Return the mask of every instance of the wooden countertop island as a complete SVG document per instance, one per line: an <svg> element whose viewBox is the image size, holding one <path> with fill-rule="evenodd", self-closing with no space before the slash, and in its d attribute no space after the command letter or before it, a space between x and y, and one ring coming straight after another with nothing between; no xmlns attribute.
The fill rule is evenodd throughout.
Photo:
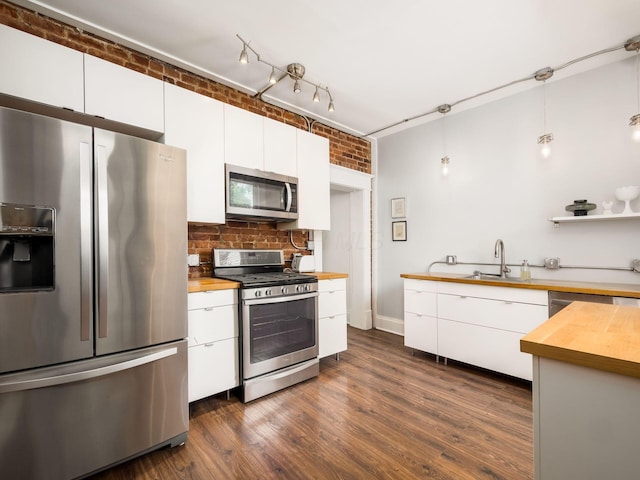
<svg viewBox="0 0 640 480"><path fill-rule="evenodd" d="M614 479L619 480L637 480L640 470L640 310L636 307L575 302L521 339L521 351L533 354L534 456L535 480L577 479L586 480Z"/></svg>

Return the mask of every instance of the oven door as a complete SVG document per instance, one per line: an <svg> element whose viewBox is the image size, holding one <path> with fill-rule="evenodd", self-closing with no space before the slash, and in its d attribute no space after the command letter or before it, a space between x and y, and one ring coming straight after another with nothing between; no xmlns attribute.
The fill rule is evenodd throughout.
<svg viewBox="0 0 640 480"><path fill-rule="evenodd" d="M243 367L243 378L248 379L317 357L318 353L318 292L282 297L243 300L242 307Z"/></svg>

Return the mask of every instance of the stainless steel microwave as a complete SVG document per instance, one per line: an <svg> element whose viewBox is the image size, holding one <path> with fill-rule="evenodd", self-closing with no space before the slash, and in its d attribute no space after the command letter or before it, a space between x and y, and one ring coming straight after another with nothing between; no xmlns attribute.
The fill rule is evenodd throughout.
<svg viewBox="0 0 640 480"><path fill-rule="evenodd" d="M225 168L226 174L226 217L232 219L246 219L260 221L292 221L298 219L298 182L297 178L269 172L226 164Z"/></svg>

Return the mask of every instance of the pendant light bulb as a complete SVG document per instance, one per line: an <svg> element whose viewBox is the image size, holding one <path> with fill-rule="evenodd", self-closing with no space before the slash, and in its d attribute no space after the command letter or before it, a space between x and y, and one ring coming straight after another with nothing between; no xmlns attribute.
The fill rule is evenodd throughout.
<svg viewBox="0 0 640 480"><path fill-rule="evenodd" d="M316 88L313 97L313 101L317 103L320 100L319 95L318 87L316 85Z"/></svg>
<svg viewBox="0 0 640 480"><path fill-rule="evenodd" d="M546 159L549 158L551 153L550 142L553 141L553 134L549 133L550 134L544 134L539 137L537 142L540 146L540 153L542 157Z"/></svg>
<svg viewBox="0 0 640 480"><path fill-rule="evenodd" d="M293 91L297 94L301 92L301 88L298 80L296 79L294 83Z"/></svg>
<svg viewBox="0 0 640 480"><path fill-rule="evenodd" d="M632 138L635 142L639 142L640 144L640 114L638 114L632 117L631 116L631 120L630 124L632 127Z"/></svg>
<svg viewBox="0 0 640 480"><path fill-rule="evenodd" d="M450 160L448 156L444 156L441 160L441 172L443 176L447 176L449 172L449 166Z"/></svg>
<svg viewBox="0 0 640 480"><path fill-rule="evenodd" d="M249 62L247 50L247 46L245 43L243 46L243 49L241 53L239 58L239 62L243 64L248 64Z"/></svg>
<svg viewBox="0 0 640 480"><path fill-rule="evenodd" d="M269 77L269 82L271 85L275 85L276 84L278 80L277 80L274 67L272 67L272 69L271 73Z"/></svg>

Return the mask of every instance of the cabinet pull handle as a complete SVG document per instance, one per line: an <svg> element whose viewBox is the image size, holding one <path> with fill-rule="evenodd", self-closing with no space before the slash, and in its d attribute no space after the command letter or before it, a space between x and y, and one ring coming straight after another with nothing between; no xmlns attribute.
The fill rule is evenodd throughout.
<svg viewBox="0 0 640 480"><path fill-rule="evenodd" d="M330 316L329 319L335 319L335 316Z"/></svg>
<svg viewBox="0 0 640 480"><path fill-rule="evenodd" d="M511 305L513 303L510 301L505 301L503 302L507 305Z"/></svg>
<svg viewBox="0 0 640 480"><path fill-rule="evenodd" d="M461 296L458 298L462 299L466 299L467 297L465 296Z"/></svg>
<svg viewBox="0 0 640 480"><path fill-rule="evenodd" d="M211 347L215 345L215 342L208 342L210 343L205 343L204 346L207 347Z"/></svg>
<svg viewBox="0 0 640 480"><path fill-rule="evenodd" d="M214 309L214 307L208 307L204 308L204 311L213 311Z"/></svg>

